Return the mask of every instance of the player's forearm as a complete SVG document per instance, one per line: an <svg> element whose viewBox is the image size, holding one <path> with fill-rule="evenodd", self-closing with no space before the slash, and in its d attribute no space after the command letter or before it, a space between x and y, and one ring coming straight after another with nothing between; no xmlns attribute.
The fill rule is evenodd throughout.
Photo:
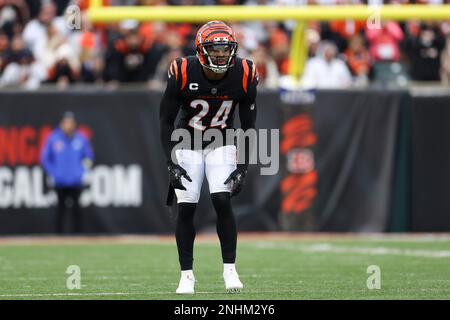
<svg viewBox="0 0 450 320"><path fill-rule="evenodd" d="M171 160L171 154L172 150L176 143L171 140L172 133L174 129L174 123L179 110L179 106L180 104L178 100L170 91L166 89L160 104L160 137L162 146L167 160Z"/></svg>
<svg viewBox="0 0 450 320"><path fill-rule="evenodd" d="M256 130L256 107L254 103L251 104L247 104L243 105L240 111L241 128L245 131L250 130ZM254 151L254 143L253 139L249 139L249 141L244 141L245 145L245 157L238 163L238 167L247 170L250 160L250 154L253 149Z"/></svg>
<svg viewBox="0 0 450 320"><path fill-rule="evenodd" d="M166 121L162 121L161 124L160 136L161 142L167 162L171 159L171 153L174 146L175 146L175 142L171 141L171 136L174 129L174 124Z"/></svg>

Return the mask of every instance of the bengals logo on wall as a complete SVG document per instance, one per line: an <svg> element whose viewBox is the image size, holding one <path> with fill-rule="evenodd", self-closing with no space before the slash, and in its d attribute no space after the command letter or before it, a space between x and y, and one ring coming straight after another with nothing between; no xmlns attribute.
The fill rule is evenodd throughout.
<svg viewBox="0 0 450 320"><path fill-rule="evenodd" d="M289 150L287 156L287 167L289 172L296 174L307 173L314 170L315 166L314 161L314 157L313 153L310 149L296 148L295 149Z"/></svg>
<svg viewBox="0 0 450 320"><path fill-rule="evenodd" d="M282 198L281 209L283 214L301 214L311 207L317 194L317 186L318 176L315 169L314 156L311 150L318 138L312 130L313 126L311 116L307 114L302 114L294 117L289 120L283 125L282 134L281 153L286 156L287 163L288 175L282 180L281 185Z"/></svg>

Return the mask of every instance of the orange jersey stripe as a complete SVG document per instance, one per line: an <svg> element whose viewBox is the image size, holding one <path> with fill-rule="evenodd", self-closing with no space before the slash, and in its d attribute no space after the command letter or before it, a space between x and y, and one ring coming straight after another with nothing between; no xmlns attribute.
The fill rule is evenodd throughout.
<svg viewBox="0 0 450 320"><path fill-rule="evenodd" d="M242 61L244 71L243 75L242 84L244 91L247 92L247 83L249 72L249 67L247 62L244 58Z"/></svg>
<svg viewBox="0 0 450 320"><path fill-rule="evenodd" d="M254 63L252 65L252 75L251 82L255 81L254 80L254 79L256 72L256 67Z"/></svg>
<svg viewBox="0 0 450 320"><path fill-rule="evenodd" d="M178 79L178 66L176 61L175 59L172 63L173 69L174 67L175 77L177 81Z"/></svg>
<svg viewBox="0 0 450 320"><path fill-rule="evenodd" d="M181 70L182 74L182 81L181 90L183 90L186 84L187 80L187 62L186 58L182 58Z"/></svg>

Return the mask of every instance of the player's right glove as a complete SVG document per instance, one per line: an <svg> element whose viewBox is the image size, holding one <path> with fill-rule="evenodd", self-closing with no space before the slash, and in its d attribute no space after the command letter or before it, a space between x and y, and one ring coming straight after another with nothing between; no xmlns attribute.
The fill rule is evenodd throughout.
<svg viewBox="0 0 450 320"><path fill-rule="evenodd" d="M247 169L244 167L238 166L238 168L234 170L226 180L224 183L225 184L232 182L232 186L231 197L235 196L240 193L244 184L245 177L247 173Z"/></svg>
<svg viewBox="0 0 450 320"><path fill-rule="evenodd" d="M190 182L192 182L192 180L187 173L186 170L177 164L173 163L172 161L168 161L167 165L168 169L170 183L174 189L186 190L186 189L183 185L181 179L183 177Z"/></svg>

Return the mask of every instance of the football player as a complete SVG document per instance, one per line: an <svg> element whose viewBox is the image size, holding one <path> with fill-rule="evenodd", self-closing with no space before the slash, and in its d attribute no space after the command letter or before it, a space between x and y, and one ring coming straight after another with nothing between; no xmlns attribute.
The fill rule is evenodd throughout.
<svg viewBox="0 0 450 320"><path fill-rule="evenodd" d="M193 270L193 248L196 232L194 226L194 215L199 198L202 184L205 174L208 181L212 202L217 214L217 231L220 241L222 257L224 266L223 275L226 292L240 292L243 287L235 267L237 239L236 224L231 204L231 197L238 194L242 189L248 166L248 157L241 163L237 163L237 149L234 143L226 143L212 148L204 142L199 146L192 145L176 150L174 160L171 156L173 148L179 143L171 140L175 119L179 115L176 128L186 129L193 137L196 131L205 134L208 130L215 129L224 135L227 129L233 129L234 111L238 109L242 130L255 129L256 113L255 100L257 92L258 76L255 65L250 60L237 57L238 44L232 29L222 21L211 21L201 27L196 36L196 56L189 56L176 59L172 62L168 71L167 86L160 104L161 139L166 157L170 183L169 190L176 194L178 205L178 213L175 233L181 271L181 277L176 293L181 294L193 294L195 282Z"/></svg>

